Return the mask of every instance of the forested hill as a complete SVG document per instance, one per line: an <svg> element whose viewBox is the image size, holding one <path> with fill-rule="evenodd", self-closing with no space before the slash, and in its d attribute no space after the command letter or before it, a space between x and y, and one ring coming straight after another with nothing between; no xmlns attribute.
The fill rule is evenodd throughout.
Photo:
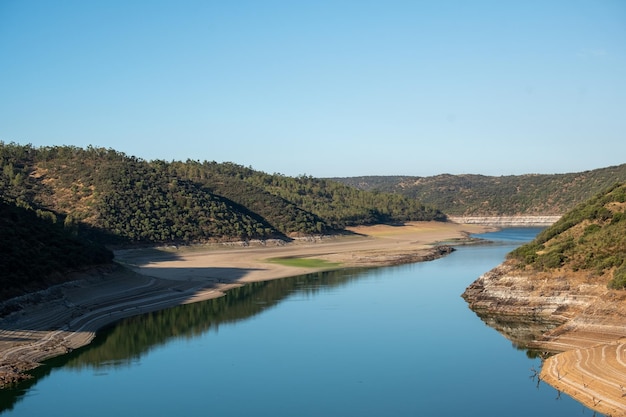
<svg viewBox="0 0 626 417"><path fill-rule="evenodd" d="M0 194L3 200L34 212L72 231L77 237L105 243L182 243L279 237L332 233L351 225L420 220L446 220L444 213L404 196L359 190L332 181L305 177L292 178L277 174L272 175L229 163L190 161L183 162L147 161L111 149L62 146L36 148L30 145L6 144L0 141Z"/></svg>
<svg viewBox="0 0 626 417"><path fill-rule="evenodd" d="M0 300L42 289L67 279L67 272L79 270L84 267L109 263L113 258L113 254L102 246L77 237L74 230L58 222L50 212L37 212L0 200ZM0 317L6 312L0 309Z"/></svg>
<svg viewBox="0 0 626 417"><path fill-rule="evenodd" d="M536 174L513 176L454 175L446 174L429 177L392 176L375 176L336 178L331 179L362 190L396 193L415 199L438 208L448 215L475 215L479 216L512 215L561 215L586 200L617 182L626 181L626 163L622 165L576 173L544 175Z"/></svg>
<svg viewBox="0 0 626 417"><path fill-rule="evenodd" d="M626 184L612 186L609 190L593 197L562 216L558 222L541 232L534 241L518 248L509 254L509 258L517 261L523 267L541 271L560 271L564 268L571 271L591 271L590 277L607 280L609 288L626 288Z"/></svg>

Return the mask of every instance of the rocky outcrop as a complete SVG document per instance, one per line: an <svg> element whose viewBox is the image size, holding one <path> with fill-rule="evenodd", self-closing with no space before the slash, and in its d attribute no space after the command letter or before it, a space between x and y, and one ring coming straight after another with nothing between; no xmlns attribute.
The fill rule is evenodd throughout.
<svg viewBox="0 0 626 417"><path fill-rule="evenodd" d="M550 351L559 352L578 347L587 347L605 341L612 341L626 336L626 291L607 290L606 279L599 279L590 272L561 270L551 273L529 272L518 269L512 261L508 261L484 274L468 287L462 296L468 303L470 308L482 317L493 316L538 321L549 323L552 329L529 344L529 347L541 347Z"/></svg>
<svg viewBox="0 0 626 417"><path fill-rule="evenodd" d="M589 407L609 416L626 415L626 334L626 291L607 290L606 284L609 278L600 277L588 272L561 269L551 273L529 272L517 268L512 261L507 261L480 277L465 290L463 297L482 320L493 327L520 347L542 351L547 358L544 363L540 377L559 390L567 393Z"/></svg>
<svg viewBox="0 0 626 417"><path fill-rule="evenodd" d="M520 227L543 226L549 226L556 222L561 216L461 216L457 217L453 216L449 216L449 219L454 222L462 224L477 224L502 227Z"/></svg>
<svg viewBox="0 0 626 417"><path fill-rule="evenodd" d="M588 307L596 296L589 293L588 285L575 285L565 275L557 276L535 274L531 275L517 269L511 262L506 262L484 274L467 288L463 296L473 311L501 316L530 317L557 323L563 323Z"/></svg>

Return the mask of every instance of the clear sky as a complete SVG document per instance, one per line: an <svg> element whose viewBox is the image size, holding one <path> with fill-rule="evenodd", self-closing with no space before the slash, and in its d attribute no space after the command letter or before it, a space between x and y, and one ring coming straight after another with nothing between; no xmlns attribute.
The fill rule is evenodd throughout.
<svg viewBox="0 0 626 417"><path fill-rule="evenodd" d="M253 0L151 1L127 0L0 0L0 141L43 146L51 145L102 146L145 159L230 161L270 173L316 176L476 174L496 175L575 172L626 163L626 1L622 0L449 0L323 0L307 1Z"/></svg>

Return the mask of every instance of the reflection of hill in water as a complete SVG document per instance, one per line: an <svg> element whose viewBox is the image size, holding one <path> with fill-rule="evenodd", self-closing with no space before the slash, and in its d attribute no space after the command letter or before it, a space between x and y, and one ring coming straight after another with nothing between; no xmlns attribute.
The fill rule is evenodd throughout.
<svg viewBox="0 0 626 417"><path fill-rule="evenodd" d="M474 311L481 320L490 327L494 329L512 342L513 347L519 350L525 350L528 357L533 358L539 356L543 356L547 353L537 350L535 341L541 338L543 334L555 328L560 324L553 321L549 321L535 317L500 315L478 311Z"/></svg>
<svg viewBox="0 0 626 417"><path fill-rule="evenodd" d="M221 324L232 323L249 318L276 305L291 294L297 293L314 294L325 289L342 285L358 277L358 271L344 271L322 272L292 278L253 283L229 290L225 296L202 302L184 305L126 319L100 334L91 346L84 349L81 354L71 358L65 365L76 368L88 366L109 366L113 364L122 365L139 357L157 346L162 345L174 338L188 338L200 335L209 330L217 330Z"/></svg>
<svg viewBox="0 0 626 417"><path fill-rule="evenodd" d="M100 332L92 344L66 355L48 360L41 366L30 372L33 378L25 381L14 388L0 390L0 411L9 409L40 380L50 374L53 368L68 366L73 368L123 366L137 359L155 347L162 345L175 338L191 338L212 329L218 329L220 324L232 323L249 318L276 305L282 300L293 294L313 295L321 291L341 286L362 276L363 270L353 269L317 273L290 278L248 284L228 291L225 296L201 302L179 306L122 320L114 326Z"/></svg>

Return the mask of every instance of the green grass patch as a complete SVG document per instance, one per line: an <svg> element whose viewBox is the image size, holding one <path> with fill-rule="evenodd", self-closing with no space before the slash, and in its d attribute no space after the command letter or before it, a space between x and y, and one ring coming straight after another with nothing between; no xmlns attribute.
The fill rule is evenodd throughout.
<svg viewBox="0 0 626 417"><path fill-rule="evenodd" d="M269 262L276 263L287 266L299 267L312 268L331 268L340 266L340 263L334 263L326 261L321 259L309 258L302 258L289 257L285 258L272 258L268 259Z"/></svg>

